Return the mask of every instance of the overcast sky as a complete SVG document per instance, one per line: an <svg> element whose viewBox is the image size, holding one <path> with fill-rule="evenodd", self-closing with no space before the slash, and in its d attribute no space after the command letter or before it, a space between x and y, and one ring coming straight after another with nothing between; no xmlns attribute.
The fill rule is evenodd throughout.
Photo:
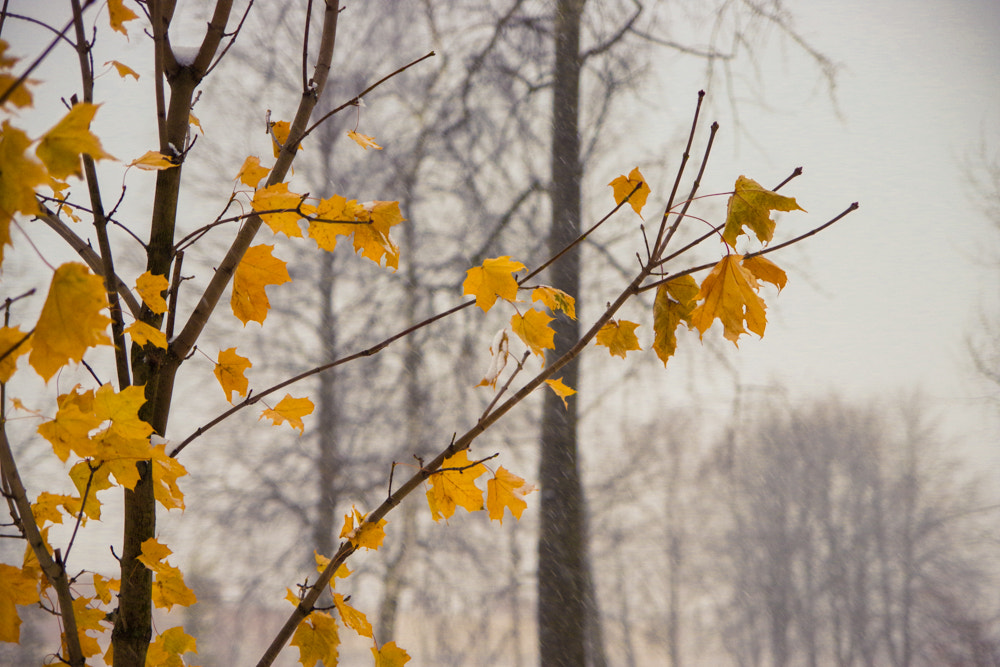
<svg viewBox="0 0 1000 667"><path fill-rule="evenodd" d="M832 390L849 395L874 398L919 387L948 418L950 434L981 443L978 449L996 467L999 431L980 401L985 387L974 378L966 345L984 305L1000 309L1000 272L977 261L984 243L997 243L962 170L984 143L995 160L1000 152L1000 1L871 3L864 0L788 2L800 34L840 66L836 96L839 118L812 63L789 43L769 42L762 62L763 80L746 87L759 93L741 108L742 139L723 134L728 154L716 150L716 159L731 159L741 172L770 184L802 164L806 173L788 188L810 215L786 214L781 225L814 226L859 200L861 209L811 241L789 260L799 270L772 306L765 339L744 341L731 356L747 385L780 381L798 394ZM702 192L728 189L721 181L708 184Z"/></svg>

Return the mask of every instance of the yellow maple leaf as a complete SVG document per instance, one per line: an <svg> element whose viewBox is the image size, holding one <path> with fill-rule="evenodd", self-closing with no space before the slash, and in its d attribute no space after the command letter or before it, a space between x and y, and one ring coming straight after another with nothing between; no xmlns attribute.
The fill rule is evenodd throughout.
<svg viewBox="0 0 1000 667"><path fill-rule="evenodd" d="M467 276L463 284L463 295L475 295L477 304L484 312L490 310L498 297L511 301L516 299L518 284L512 274L526 268L523 264L517 261L512 261L508 255L486 260L480 266L467 270Z"/></svg>
<svg viewBox="0 0 1000 667"><path fill-rule="evenodd" d="M782 269L769 260L763 257L758 256L744 259L741 265L759 280L773 284L780 290L787 284L787 275Z"/></svg>
<svg viewBox="0 0 1000 667"><path fill-rule="evenodd" d="M319 248L331 252L335 249L338 236L349 236L354 233L356 225L345 222L331 222L352 220L354 216L347 211L353 209L357 203L353 200L349 201L339 195L334 195L330 198L321 200L317 206L303 205L301 209L309 220L307 233L316 243Z"/></svg>
<svg viewBox="0 0 1000 667"><path fill-rule="evenodd" d="M695 280L690 275L680 277L658 286L653 308L654 330L654 340L653 349L664 365L675 352L677 344L676 329L682 321L690 325L690 315L696 305L696 300L699 288Z"/></svg>
<svg viewBox="0 0 1000 667"><path fill-rule="evenodd" d="M740 265L743 256L732 254L721 259L703 281L698 296L700 303L691 314L691 322L702 336L717 317L724 325L724 337L738 345L739 335L747 332L743 325L745 321L750 331L762 337L766 325L765 306L764 302L757 294L758 283L754 275Z"/></svg>
<svg viewBox="0 0 1000 667"><path fill-rule="evenodd" d="M297 626L290 644L299 648L299 662L305 667L314 667L320 660L326 665L334 666L338 664L338 649L340 641L335 620L327 612L313 611Z"/></svg>
<svg viewBox="0 0 1000 667"><path fill-rule="evenodd" d="M360 252L363 256L380 265L383 257L386 261L386 266L394 269L398 268L399 256L399 249L390 237L390 227L405 221L400 211L398 201L373 201L360 205L366 213L361 215L361 219L368 219L370 224L356 226L354 232L354 246L355 252Z"/></svg>
<svg viewBox="0 0 1000 667"><path fill-rule="evenodd" d="M361 134L353 130L346 132L348 136L365 150L366 150L370 147L378 150L382 150L382 147L376 143L375 138L367 135Z"/></svg>
<svg viewBox="0 0 1000 667"><path fill-rule="evenodd" d="M544 380L546 384L563 400L564 406L568 409L567 397L568 397L578 392L562 382L562 378Z"/></svg>
<svg viewBox="0 0 1000 667"><path fill-rule="evenodd" d="M84 658L99 654L101 650L96 637L87 634L88 631L96 631L102 634L105 630L101 623L107 615L103 610L89 606L94 599L81 596L73 599L72 605L77 626L78 640ZM65 650L65 637L63 637L63 646Z"/></svg>
<svg viewBox="0 0 1000 667"><path fill-rule="evenodd" d="M747 227L755 233L759 241L766 243L772 239L776 221L770 218L770 211L804 211L793 198L780 195L772 191L767 190L753 180L741 175L737 179L733 195L729 198L726 221L722 236L730 246L735 247L737 237L743 233L743 228Z"/></svg>
<svg viewBox="0 0 1000 667"><path fill-rule="evenodd" d="M522 497L535 490L534 486L528 484L521 478L511 473L501 466L496 472L494 477L487 482L487 499L486 504L490 519L497 520L502 524L504 513L504 508L509 508L515 519L519 520L527 504Z"/></svg>
<svg viewBox="0 0 1000 667"><path fill-rule="evenodd" d="M291 281L284 261L272 256L273 245L257 245L248 249L236 270L233 281L231 304L234 314L245 324L252 320L262 324L266 318L270 305L265 289L266 285L277 285Z"/></svg>
<svg viewBox="0 0 1000 667"><path fill-rule="evenodd" d="M0 40L0 94L8 95L3 105L9 103L18 108L30 107L33 103L32 96L28 88L28 84L34 84L38 82L31 79L18 82L18 77L11 70L21 59L5 55L9 45L5 40ZM16 90L10 91L13 85L17 85Z"/></svg>
<svg viewBox="0 0 1000 667"><path fill-rule="evenodd" d="M10 90L12 86L17 86L9 95L2 105L10 104L15 107L22 108L32 107L33 103L33 97L27 85L29 83L37 83L37 81L30 79L18 82L18 77L3 71L0 75L0 94L6 94Z"/></svg>
<svg viewBox="0 0 1000 667"><path fill-rule="evenodd" d="M50 175L54 178L62 180L71 175L82 177L80 158L81 154L86 154L97 160L114 158L103 150L100 140L88 130L99 105L84 102L74 105L68 112L53 128L43 135L36 150L36 154L47 167Z"/></svg>
<svg viewBox="0 0 1000 667"><path fill-rule="evenodd" d="M270 168L261 166L259 158L255 156L248 156L245 160L238 173L236 178L245 185L256 189L260 181L270 173Z"/></svg>
<svg viewBox="0 0 1000 667"><path fill-rule="evenodd" d="M641 350L638 340L634 332L639 324L623 320L619 321L611 320L604 325L596 336L596 344L608 347L611 356L620 356L625 359L627 351L636 350Z"/></svg>
<svg viewBox="0 0 1000 667"><path fill-rule="evenodd" d="M205 132L199 120L194 114L189 112L189 125L196 127L204 136Z"/></svg>
<svg viewBox="0 0 1000 667"><path fill-rule="evenodd" d="M35 215L41 212L35 196L35 187L47 182L49 177L44 166L32 158L26 151L32 142L24 132L10 125L5 119L0 126L0 165L4 165L0 172L0 263L2 263L4 247L12 244L9 229L11 220L16 213Z"/></svg>
<svg viewBox="0 0 1000 667"><path fill-rule="evenodd" d="M151 460L154 488L154 496L157 502L167 509L185 509L184 498L183 494L180 490L176 480L182 476L187 475L187 471L181 463L174 458L168 456L165 450L166 445L162 443L153 447L151 453Z"/></svg>
<svg viewBox="0 0 1000 667"><path fill-rule="evenodd" d="M440 470L429 477L429 487L426 493L433 520L438 521L442 518L447 519L454 514L456 507L460 506L471 512L483 510L483 492L474 482L488 470L481 462L474 465L468 460L467 452L463 450L448 458L443 462Z"/></svg>
<svg viewBox="0 0 1000 667"><path fill-rule="evenodd" d="M347 567L346 563L342 563L332 577L330 585L332 589L335 579L342 578L340 579L346 578L353 572ZM332 560L314 550L314 557L317 564L317 572L322 573L331 561ZM297 598L294 604L298 604ZM350 517L348 514L345 518Z"/></svg>
<svg viewBox="0 0 1000 667"><path fill-rule="evenodd" d="M190 652L197 653L196 642L195 638L187 634L182 627L178 626L167 630L158 636L151 642L147 651L145 667L182 667L185 663L181 657L184 654Z"/></svg>
<svg viewBox="0 0 1000 667"><path fill-rule="evenodd" d="M120 590L120 580L116 579L106 579L101 575L97 573L93 573L93 583L96 596L105 604L110 604L112 597L112 593Z"/></svg>
<svg viewBox="0 0 1000 667"><path fill-rule="evenodd" d="M235 390L241 397L246 397L248 389L248 381L245 375L245 371L252 367L252 363L246 358L236 353L236 347L218 352L218 362L215 367L215 375L222 387L228 401L232 404L232 395Z"/></svg>
<svg viewBox="0 0 1000 667"><path fill-rule="evenodd" d="M393 640L380 647L372 647L371 650L373 654L375 667L402 667L411 659L405 650L397 646Z"/></svg>
<svg viewBox="0 0 1000 667"><path fill-rule="evenodd" d="M353 630L360 636L369 638L373 638L373 629L365 614L355 609L346 603L344 596L338 593L334 593L334 602L344 626Z"/></svg>
<svg viewBox="0 0 1000 667"><path fill-rule="evenodd" d="M297 210L303 199L301 195L289 191L287 183L277 183L268 187L256 190L252 202L253 210L259 211L291 209L285 212L271 213L262 213L261 217L274 233L283 233L288 237L302 237L302 231L297 222L302 216Z"/></svg>
<svg viewBox="0 0 1000 667"><path fill-rule="evenodd" d="M555 331L547 324L554 319L542 311L529 309L522 318L519 312L513 315L510 322L511 328L518 336L531 350L533 354L544 357L544 348L554 349L554 339Z"/></svg>
<svg viewBox="0 0 1000 667"><path fill-rule="evenodd" d="M386 519L381 519L376 523L366 522L367 513L363 515L353 506L352 512L345 515L345 522L339 537L350 540L357 547L361 547L371 550L377 550L381 545L385 537L384 526L388 523Z"/></svg>
<svg viewBox="0 0 1000 667"><path fill-rule="evenodd" d="M141 544L141 555L136 558L155 574L152 594L154 605L158 608L164 608L171 609L174 605L189 606L197 601L195 595L184 582L182 574L179 569L164 561L172 552L168 547L154 538L149 538Z"/></svg>
<svg viewBox="0 0 1000 667"><path fill-rule="evenodd" d="M0 383L7 383L15 372L18 358L31 350L31 335L21 331L19 327L0 327L0 364Z"/></svg>
<svg viewBox="0 0 1000 667"><path fill-rule="evenodd" d="M533 302L541 301L547 307L553 311L559 310L565 312L567 316L574 320L576 319L575 310L575 299L565 292L554 287L542 285L536 288L532 291L531 298Z"/></svg>
<svg viewBox="0 0 1000 667"><path fill-rule="evenodd" d="M44 527L45 523L62 524L63 516L59 510L60 506L64 508L71 504L73 497L60 494L55 494L48 492L41 492L31 507L33 516L40 527ZM66 510L70 512L72 516L72 510Z"/></svg>
<svg viewBox="0 0 1000 667"><path fill-rule="evenodd" d="M141 321L137 320L123 330L127 334L132 338L133 342L141 346L148 344L152 344L156 347L166 350L168 346L165 333L152 326Z"/></svg>
<svg viewBox="0 0 1000 667"><path fill-rule="evenodd" d="M145 271L136 281L136 290L145 305L155 314L162 314L167 311L168 305L163 295L169 288L169 284L165 276L152 274L150 271Z"/></svg>
<svg viewBox="0 0 1000 667"><path fill-rule="evenodd" d="M44 304L35 329L29 361L32 366L46 382L63 366L71 360L80 362L87 348L98 345L111 344L104 331L111 320L99 312L108 306L102 278L90 273L85 265L78 263L66 263L56 269Z"/></svg>
<svg viewBox="0 0 1000 667"><path fill-rule="evenodd" d="M149 569L155 573L163 570L167 565L161 562L166 558L173 553L167 546L161 543L155 538L149 538L141 544L141 553L136 559L138 560Z"/></svg>
<svg viewBox="0 0 1000 667"><path fill-rule="evenodd" d="M290 123L287 121L277 121L271 123L272 142L272 146L274 157L277 158L280 152L281 147L287 142L290 132ZM302 150L301 143L297 150Z"/></svg>
<svg viewBox="0 0 1000 667"><path fill-rule="evenodd" d="M197 599L194 593L185 583L181 571L174 566L164 565L161 570L156 573L152 588L152 600L156 608L164 608L170 611L174 605L186 607L196 603Z"/></svg>
<svg viewBox="0 0 1000 667"><path fill-rule="evenodd" d="M93 413L93 391L78 393L79 385L72 392L60 395L57 400L58 408L55 419L41 423L37 430L53 447L54 452L63 462L67 460L71 451L84 458L96 455L96 445L89 439L89 433L100 425L104 420Z"/></svg>
<svg viewBox="0 0 1000 667"><path fill-rule="evenodd" d="M124 5L124 0L109 0L108 3L110 25L112 29L128 36L128 32L124 25L127 22L138 18L138 15Z"/></svg>
<svg viewBox="0 0 1000 667"><path fill-rule="evenodd" d="M608 184L613 188L614 199L616 204L621 204L626 197L635 190L631 197L628 201L635 212L642 218L641 212L651 191L645 179L637 167L630 172L628 177L621 175Z"/></svg>
<svg viewBox="0 0 1000 667"><path fill-rule="evenodd" d="M126 65L116 60L112 60L104 63L105 66L110 65L114 66L119 76L123 79L130 76L137 80L140 78L138 73Z"/></svg>
<svg viewBox="0 0 1000 667"><path fill-rule="evenodd" d="M280 425L286 421L294 428L300 429L300 434L304 432L304 425L301 418L313 412L314 405L309 398L294 398L287 393L273 409L264 409L258 420L265 418L270 418L275 426Z"/></svg>
<svg viewBox="0 0 1000 667"><path fill-rule="evenodd" d="M98 492L114 486L110 479L111 467L100 465L93 469L91 461L80 461L71 468L69 475L81 497L86 496L86 502L83 508L85 516L91 519L100 520L101 516L101 503L98 497Z"/></svg>
<svg viewBox="0 0 1000 667"><path fill-rule="evenodd" d="M150 150L128 164L127 167L136 167L143 170L150 171L157 171L174 168L180 163L170 156L161 153L157 151Z"/></svg>
<svg viewBox="0 0 1000 667"><path fill-rule="evenodd" d="M111 384L105 384L100 387L94 396L94 414L103 421L110 421L107 432L128 441L137 441L148 447L148 440L153 431L152 427L140 418L138 413L146 401L144 387L140 385L133 385L116 392Z"/></svg>

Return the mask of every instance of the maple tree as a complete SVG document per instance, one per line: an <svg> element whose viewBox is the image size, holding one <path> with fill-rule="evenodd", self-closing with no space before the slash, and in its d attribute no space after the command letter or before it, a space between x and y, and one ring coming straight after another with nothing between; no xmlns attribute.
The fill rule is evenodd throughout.
<svg viewBox="0 0 1000 667"><path fill-rule="evenodd" d="M675 352L680 323L704 335L718 318L728 339L765 332L766 320L761 281L784 287L785 273L762 256L815 233L857 207L798 237L751 252L735 253L740 237L769 244L776 228L770 212L800 210L795 200L740 175L730 196L726 220L679 250L667 251L682 221L703 224L689 215L712 144L711 138L687 198L678 198L698 120L697 110L685 153L658 224L631 232L642 249L638 270L564 354L553 356L556 318L576 319L574 295L533 280L627 207L640 217L652 192L638 167L611 182L613 201L607 214L533 270L509 256L490 257L468 270L461 294L474 297L379 342L268 387L250 387L251 360L230 346L199 369L217 380L232 408L198 428L183 423L168 429L178 369L190 360L197 367L196 345L229 288L231 312L244 325L265 326L272 296L291 280L286 264L258 234L313 239L319 252L336 252L338 237L349 237L355 257L395 271L405 259L391 234L406 221L397 201L360 202L334 192L325 197L297 191L290 177L292 163L315 127L350 102L316 118L333 58L340 6L333 1L315 9L322 26L319 45L305 45L313 66L292 121L266 121L274 164L267 168L256 155L233 167L235 183L223 214L192 229L181 228L177 213L185 161L195 150L200 123L192 112L198 89L241 30L230 3L219 1L193 60L170 45L173 4L151 1L135 5L145 13L154 65L152 92L159 113L148 137L159 145L124 165L105 150L90 124L107 110L96 101L89 24L98 20L125 37L144 38L130 23L141 18L122 0L110 0L103 20L74 0L66 27L51 44L67 39L76 51L83 89L57 123L35 140L16 125L34 106L34 69L51 55L50 47L25 63L0 40L0 102L4 116L0 143L0 262L7 247L38 257L52 275L38 318L25 317L21 303L36 299L34 290L5 299L5 325L0 331L0 465L13 528L27 542L22 564L0 564L0 640L19 640L19 606L39 604L59 616L64 641L53 653L74 667L101 659L115 665L173 665L197 650L196 640L179 627L153 630L151 609L192 605L197 599L156 534L156 509L184 509L182 454L197 438L239 412L262 402L259 419L302 433L314 403L307 397L278 392L319 372L382 352L391 344L475 304L485 313L496 307L510 310L510 325L490 345L491 365L480 385L494 394L479 419L392 489L393 462L388 496L367 513L354 508L346 517L336 553L316 555L320 577L287 598L294 605L259 664L268 665L288 643L297 647L302 665L336 664L341 628L371 640L375 665L402 665L409 656L392 641L379 645L363 613L351 607L332 582L349 577L345 564L358 549L378 550L386 538L387 515L414 491L423 488L434 521L451 517L459 509L485 511L491 520L522 516L534 486L507 468L468 455L477 438L544 384L566 407L576 391L557 373L592 343L622 358L642 350L636 323L618 316L626 304L655 289L651 319L655 354L665 365ZM8 388L33 372L53 394L50 406L27 412L68 474L76 495L26 488L7 434ZM108 206L97 168L98 160L155 173L144 271L125 281L107 228L122 226L138 241L137 224ZM60 546L49 541L49 527L69 519L77 529L101 518L102 498L113 488L122 489L124 527L117 578L89 570L70 576L72 541ZM218 227L239 226L201 291L183 284L184 250ZM44 250L33 246L26 222L38 218L61 235L83 261L50 266ZM684 266L682 261L693 248L715 237L722 241L723 257L708 265ZM94 381L60 392L58 378L86 362ZM375 138L352 130L348 136L363 149L383 150ZM112 61L117 76L141 79L127 63ZM115 382L102 382L94 368L114 367ZM316 603L329 588L334 607L322 610ZM82 181L85 203L66 189ZM90 217L92 232L73 227ZM510 348L515 340L525 349L517 355ZM708 270L700 285L692 276ZM27 411L19 400L9 409Z"/></svg>

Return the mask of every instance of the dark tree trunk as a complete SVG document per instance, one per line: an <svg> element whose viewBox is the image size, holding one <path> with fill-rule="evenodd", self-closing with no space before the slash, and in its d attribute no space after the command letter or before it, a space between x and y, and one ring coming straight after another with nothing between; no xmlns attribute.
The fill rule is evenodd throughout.
<svg viewBox="0 0 1000 667"><path fill-rule="evenodd" d="M539 481L542 487L541 518L538 552L538 620L540 665L578 667L586 663L586 550L584 500L579 471L577 444L577 403L571 400L567 409L555 394L546 391L543 408ZM584 0L557 0L555 21L555 62L553 96L551 173L552 220L549 238L549 252L558 252L579 235L581 214L581 173L578 119L580 70L579 39ZM573 295L579 294L579 254L575 249L550 269L549 280L552 285ZM560 317L556 319L555 357L562 355L580 337L577 322ZM564 368L563 383L573 387L578 385L578 364L574 361Z"/></svg>

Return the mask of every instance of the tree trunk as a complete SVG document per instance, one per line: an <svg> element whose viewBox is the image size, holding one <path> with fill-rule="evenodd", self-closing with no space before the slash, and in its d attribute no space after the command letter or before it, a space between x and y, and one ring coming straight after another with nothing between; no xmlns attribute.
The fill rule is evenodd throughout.
<svg viewBox="0 0 1000 667"><path fill-rule="evenodd" d="M538 550L538 623L540 664L556 667L563 665L577 667L586 664L586 598L584 501L578 463L577 440L577 402L570 401L567 409L553 392L545 392L543 407L539 480L542 488ZM551 188L552 221L549 237L549 251L554 254L574 240L579 233L581 214L581 173L578 119L580 70L579 39L584 0L557 0L554 26L555 56L552 121ZM548 271L552 285L573 295L579 294L579 251L574 249ZM553 324L556 331L554 356L559 357L579 338L579 328L576 322L560 316ZM562 378L564 383L572 387L578 386L578 364L574 361L566 366Z"/></svg>

